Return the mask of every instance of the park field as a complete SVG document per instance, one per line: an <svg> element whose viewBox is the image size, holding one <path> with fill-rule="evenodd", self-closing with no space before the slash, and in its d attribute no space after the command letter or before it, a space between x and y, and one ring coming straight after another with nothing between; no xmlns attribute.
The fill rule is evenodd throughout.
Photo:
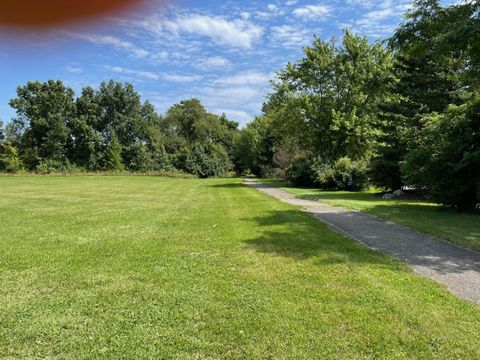
<svg viewBox="0 0 480 360"><path fill-rule="evenodd" d="M480 359L480 307L456 298L440 285L416 275L405 265L392 258L370 250L332 231L309 215L243 185L241 179L185 179L128 176L120 177L83 176L79 177L0 177L0 358L5 359L300 359Z"/></svg>

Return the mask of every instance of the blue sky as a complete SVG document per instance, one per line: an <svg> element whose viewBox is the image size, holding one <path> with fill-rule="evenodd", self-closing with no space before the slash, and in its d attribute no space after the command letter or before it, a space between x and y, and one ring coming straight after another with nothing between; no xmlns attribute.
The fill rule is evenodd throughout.
<svg viewBox="0 0 480 360"><path fill-rule="evenodd" d="M7 121L15 115L8 105L8 100L15 96L15 88L31 80L61 79L79 94L81 88L88 85L96 87L101 81L112 79L132 82L145 100L151 101L159 112L163 112L171 105L187 98L198 97L208 110L219 114L224 112L232 119L244 124L261 111L261 106L275 72L280 69L289 61L294 61L301 56L302 47L310 43L314 34L324 39L341 36L343 28L368 36L372 41L390 36L409 4L409 0L290 0L196 1L192 0L172 1L165 7L151 0L149 6L141 11L103 20L102 25L94 24L73 28L59 28L48 32L13 35L4 31L0 35L0 118Z"/></svg>

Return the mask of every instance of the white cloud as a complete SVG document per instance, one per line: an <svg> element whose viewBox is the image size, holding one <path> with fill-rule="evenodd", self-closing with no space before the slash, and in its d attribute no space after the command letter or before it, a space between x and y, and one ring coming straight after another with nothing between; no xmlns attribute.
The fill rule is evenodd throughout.
<svg viewBox="0 0 480 360"><path fill-rule="evenodd" d="M273 78L273 74L269 74L256 71L246 71L230 76L222 77L214 81L214 84L225 85L234 85L238 86L249 85L262 85L264 86L269 84L269 80Z"/></svg>
<svg viewBox="0 0 480 360"><path fill-rule="evenodd" d="M321 4L322 5L308 5L301 7L295 8L292 12L294 16L302 18L306 20L319 20L324 19L330 15L331 11L330 6Z"/></svg>
<svg viewBox="0 0 480 360"><path fill-rule="evenodd" d="M314 32L309 30L300 28L296 26L288 25L281 25L272 27L271 32L271 39L273 43L286 48L298 48L310 44L313 40L313 36Z"/></svg>
<svg viewBox="0 0 480 360"><path fill-rule="evenodd" d="M268 4L267 7L268 10L272 12L276 12L278 9L277 5L273 4Z"/></svg>
<svg viewBox="0 0 480 360"><path fill-rule="evenodd" d="M356 4L369 9L369 10L358 18L352 20L348 23L342 25L354 31L372 38L384 38L393 32L397 22L393 19L399 19L404 12L411 6L409 0L400 0L396 1L388 0L349 0L349 3Z"/></svg>
<svg viewBox="0 0 480 360"><path fill-rule="evenodd" d="M223 112L231 119L236 120L243 124L252 119L254 114L256 114L260 111L262 104L270 86L269 81L274 75L270 73L250 70L219 78L209 83L205 87L199 88L194 90L207 108L219 114Z"/></svg>
<svg viewBox="0 0 480 360"><path fill-rule="evenodd" d="M136 77L139 77L150 80L156 80L160 79L160 75L159 74L147 71L142 71L125 68L118 66L106 66L106 68L114 72L119 73L130 75L132 75Z"/></svg>
<svg viewBox="0 0 480 360"><path fill-rule="evenodd" d="M347 0L347 2L348 4L357 5L368 8L372 8L374 6L375 2L375 0Z"/></svg>
<svg viewBox="0 0 480 360"><path fill-rule="evenodd" d="M176 15L172 19L153 17L136 23L158 35L179 35L186 34L206 37L211 39L216 44L229 47L247 49L251 49L256 42L262 37L263 28L244 18L230 20L219 16L212 16L197 14Z"/></svg>
<svg viewBox="0 0 480 360"><path fill-rule="evenodd" d="M252 120L252 116L246 112L241 110L230 109L218 108L214 108L210 110L210 111L218 115L225 114L229 120L233 120L238 122L242 124L245 124L251 120Z"/></svg>
<svg viewBox="0 0 480 360"><path fill-rule="evenodd" d="M162 78L168 81L172 82L183 83L194 82L199 80L203 77L196 75L187 75L171 73L167 73L169 74L162 74Z"/></svg>
<svg viewBox="0 0 480 360"><path fill-rule="evenodd" d="M125 50L131 53L135 57L139 58L143 58L147 57L150 53L146 50L136 46L132 43L128 41L123 40L117 37L109 35L103 35L83 33L67 33L72 37L84 40L94 44L101 45L110 45L116 48Z"/></svg>
<svg viewBox="0 0 480 360"><path fill-rule="evenodd" d="M193 64L196 67L200 69L207 70L224 69L229 68L232 66L231 62L227 59L221 56L213 56L211 57L210 57L198 60Z"/></svg>
<svg viewBox="0 0 480 360"><path fill-rule="evenodd" d="M84 71L80 68L75 66L67 66L63 69L67 72L72 73L80 73Z"/></svg>

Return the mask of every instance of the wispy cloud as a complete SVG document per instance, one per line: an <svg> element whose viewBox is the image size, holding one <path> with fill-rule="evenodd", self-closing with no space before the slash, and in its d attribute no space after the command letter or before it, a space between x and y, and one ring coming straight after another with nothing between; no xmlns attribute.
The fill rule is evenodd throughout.
<svg viewBox="0 0 480 360"><path fill-rule="evenodd" d="M110 35L104 35L84 33L77 33L69 32L68 35L75 38L84 40L97 45L109 45L119 49L122 49L129 52L135 57L139 58L143 58L147 57L150 53L146 50L135 45L131 42L123 40L117 37Z"/></svg>
<svg viewBox="0 0 480 360"><path fill-rule="evenodd" d="M226 85L234 85L238 86L249 85L261 85L263 86L268 85L269 80L272 78L273 74L269 73L265 73L258 71L245 71L229 76L221 77L215 80L213 84Z"/></svg>
<svg viewBox="0 0 480 360"><path fill-rule="evenodd" d="M297 48L308 45L312 41L314 32L297 26L289 25L281 25L272 27L271 32L271 41L278 46L281 46L285 48Z"/></svg>
<svg viewBox="0 0 480 360"><path fill-rule="evenodd" d="M186 83L197 81L201 79L202 77L198 75L192 75L176 74L168 73L162 75L162 78L166 80L171 82Z"/></svg>
<svg viewBox="0 0 480 360"><path fill-rule="evenodd" d="M219 16L189 13L184 14L177 14L171 18L155 16L136 22L146 29L160 36L164 36L175 35L179 36L183 34L194 35L200 37L205 37L211 39L215 44L223 46L244 49L251 49L254 45L261 37L263 32L263 28L244 18L230 19Z"/></svg>
<svg viewBox="0 0 480 360"><path fill-rule="evenodd" d="M106 66L107 69L112 71L112 72L130 75L150 80L158 80L162 77L158 74L153 72L146 71L142 71L131 69L126 68L118 66Z"/></svg>
<svg viewBox="0 0 480 360"><path fill-rule="evenodd" d="M67 66L64 69L66 72L76 74L74 73L79 73L83 72L82 68L75 66L69 66L71 65Z"/></svg>
<svg viewBox="0 0 480 360"><path fill-rule="evenodd" d="M366 9L367 11L358 17L353 19L349 22L342 23L342 26L350 29L363 35L365 35L375 39L384 38L393 32L398 21L394 20L401 18L401 16L411 5L410 0L399 0L395 1L389 0L349 0L348 2L354 5L358 5Z"/></svg>
<svg viewBox="0 0 480 360"><path fill-rule="evenodd" d="M307 20L322 20L329 16L331 12L331 7L327 5L322 4L318 5L308 5L301 7L295 8L292 12L294 16Z"/></svg>
<svg viewBox="0 0 480 360"><path fill-rule="evenodd" d="M224 57L220 56L214 56L205 58L195 61L193 64L195 67L201 70L208 71L222 69L226 69L231 68L232 64L231 61Z"/></svg>

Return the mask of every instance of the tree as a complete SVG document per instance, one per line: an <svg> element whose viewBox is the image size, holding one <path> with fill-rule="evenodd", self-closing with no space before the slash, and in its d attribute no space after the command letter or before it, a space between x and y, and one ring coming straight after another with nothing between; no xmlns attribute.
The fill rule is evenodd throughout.
<svg viewBox="0 0 480 360"><path fill-rule="evenodd" d="M207 120L207 113L201 102L197 99L183 100L178 104L173 105L167 112L165 119L171 129L190 144L197 140L208 135L209 131L208 126L211 119Z"/></svg>
<svg viewBox="0 0 480 360"><path fill-rule="evenodd" d="M22 169L22 164L20 159L18 155L17 149L9 143L0 144L0 172L15 173Z"/></svg>
<svg viewBox="0 0 480 360"><path fill-rule="evenodd" d="M347 155L355 159L370 156L378 135L378 107L383 99L391 64L391 55L379 44L370 45L367 39L347 32L343 35L342 46L337 46L335 40L327 42L315 37L313 45L304 49L305 57L294 64L288 64L286 68L277 75L279 80L274 85L275 92L269 96L269 100L264 107L266 113L277 119L278 128L283 129L283 134L294 134L293 140L302 150L311 151L324 159L334 160Z"/></svg>
<svg viewBox="0 0 480 360"><path fill-rule="evenodd" d="M227 119L225 115L220 116L207 112L206 110L198 99L183 100L178 104L173 105L167 112L165 118L165 122L168 128L168 132L173 133L186 140L187 143L192 144L196 142L204 143L209 142L227 144L231 141L232 133L236 131L238 124Z"/></svg>
<svg viewBox="0 0 480 360"><path fill-rule="evenodd" d="M217 176L225 173L230 170L231 166L230 156L226 149L233 141L233 135L237 130L237 123L229 121L224 115L220 117L207 111L198 99L183 100L178 104L173 105L166 113L163 127L167 137L166 148L173 153L173 162L179 168L187 172L195 174L201 177Z"/></svg>
<svg viewBox="0 0 480 360"><path fill-rule="evenodd" d="M461 56L451 53L445 53L442 57L437 56L438 40L445 28L450 27L445 23L444 15L445 11L436 0L420 0L414 2L411 10L406 14L404 22L397 29L393 37L388 40L394 55L394 64L390 84L388 91L390 95L381 106L382 131L376 156L373 161L371 176L375 185L391 190L397 189L404 185L401 172L401 165L409 151L418 147L417 139L422 135L424 123L422 119L426 115L433 112L441 113L451 104L461 104L460 92L462 88L459 77L465 64Z"/></svg>
<svg viewBox="0 0 480 360"><path fill-rule="evenodd" d="M25 86L17 88L17 97L11 100L10 104L17 112L13 127L18 130L21 141L19 145L20 155L29 169L34 169L41 161L52 160L59 163L67 162L66 150L70 124L75 115L74 92L60 81L50 80L44 83L36 82L28 82Z"/></svg>
<svg viewBox="0 0 480 360"><path fill-rule="evenodd" d="M239 173L251 172L258 176L262 176L262 169L273 164L275 145L279 143L276 132L273 126L272 120L267 116L257 117L236 135L234 143L233 155L236 171Z"/></svg>
<svg viewBox="0 0 480 360"><path fill-rule="evenodd" d="M76 99L76 117L71 121L70 130L71 130L68 143L68 154L70 161L80 167L94 171L101 169L101 163L104 156L102 149L104 141L104 137L98 126L102 110L99 103L99 99L94 89L89 86L83 89L80 97Z"/></svg>
<svg viewBox="0 0 480 360"><path fill-rule="evenodd" d="M0 118L0 146L4 143L6 134L5 135L5 130L4 125L2 120Z"/></svg>
<svg viewBox="0 0 480 360"><path fill-rule="evenodd" d="M403 171L408 183L422 189L429 191L439 203L455 207L462 211L472 211L480 204L480 94L476 98L460 106L452 105L442 114L434 114L424 117L425 126L420 141L420 146L407 155L403 167Z"/></svg>
<svg viewBox="0 0 480 360"><path fill-rule="evenodd" d="M212 143L194 143L193 145L185 155L185 160L181 168L183 170L187 172L198 176L204 178L226 175L232 166L225 149L221 145Z"/></svg>
<svg viewBox="0 0 480 360"><path fill-rule="evenodd" d="M3 172L14 173L18 171L22 168L21 162L19 157L17 149L7 140L6 133L2 120L0 118L0 171Z"/></svg>
<svg viewBox="0 0 480 360"><path fill-rule="evenodd" d="M124 166L121 153L122 149L121 145L114 130L111 134L110 142L107 149L105 167L107 170L116 171L124 171Z"/></svg>

